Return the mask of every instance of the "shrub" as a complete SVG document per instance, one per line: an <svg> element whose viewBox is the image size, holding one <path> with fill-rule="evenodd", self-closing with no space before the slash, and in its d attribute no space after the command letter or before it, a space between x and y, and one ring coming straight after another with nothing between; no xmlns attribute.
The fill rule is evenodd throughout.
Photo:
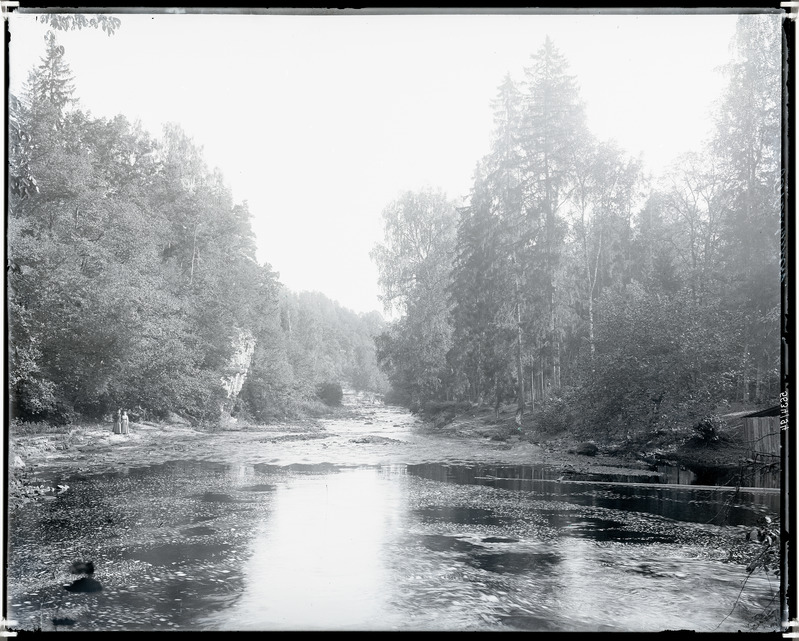
<svg viewBox="0 0 799 641"><path fill-rule="evenodd" d="M548 399L536 407L532 414L533 431L538 434L545 435L555 435L567 430L576 428L575 420L572 414L574 390L572 388L562 387L558 394L554 394Z"/></svg>
<svg viewBox="0 0 799 641"><path fill-rule="evenodd" d="M726 426L726 422L720 417L716 415L709 415L693 426L693 440L698 443L706 445L710 445L718 442L722 440L724 435L723 430Z"/></svg>
<svg viewBox="0 0 799 641"><path fill-rule="evenodd" d="M292 409L294 417L307 417L318 418L326 415L330 412L328 408L331 404L315 399L307 399L305 400L298 401Z"/></svg>
<svg viewBox="0 0 799 641"><path fill-rule="evenodd" d="M62 434L67 433L70 429L68 425L56 424L52 424L45 421L23 421L15 418L10 420L10 434L17 436L22 436L46 434Z"/></svg>
<svg viewBox="0 0 799 641"><path fill-rule="evenodd" d="M471 404L467 401L434 401L427 401L423 406L423 412L428 415L434 415L445 411L458 413L467 411L471 409Z"/></svg>
<svg viewBox="0 0 799 641"><path fill-rule="evenodd" d="M317 395L327 406L336 406L341 404L343 397L343 391L341 385L335 382L326 382L319 385L317 389Z"/></svg>
<svg viewBox="0 0 799 641"><path fill-rule="evenodd" d="M391 385L384 395L384 402L388 405L394 405L409 408L411 408L412 404L411 397L406 391Z"/></svg>

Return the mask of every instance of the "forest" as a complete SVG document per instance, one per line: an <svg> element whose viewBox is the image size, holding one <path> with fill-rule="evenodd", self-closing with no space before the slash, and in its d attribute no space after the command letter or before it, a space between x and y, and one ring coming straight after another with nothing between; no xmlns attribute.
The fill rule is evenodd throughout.
<svg viewBox="0 0 799 641"><path fill-rule="evenodd" d="M713 135L657 177L611 141L600 140L590 132L576 77L569 74L569 64L550 38L532 55L520 81L506 76L493 100L494 124L489 153L478 161L467 206L459 207L435 188L405 193L383 211L384 238L371 253L379 268L384 304L398 316L378 338L378 358L389 375L392 399L417 409L515 404L517 424L537 435L566 431L600 438L689 433L696 425L715 424L726 411L775 403L780 390L782 33L767 16L740 16L724 75L726 89L715 106Z"/></svg>
<svg viewBox="0 0 799 641"><path fill-rule="evenodd" d="M323 411L322 399L334 402L341 387L382 392L387 382L376 366L374 338L385 327L380 313L356 314L317 292L290 292L268 264L258 264L248 202L234 202L220 170L207 168L201 148L177 125L168 125L157 138L121 115L110 119L93 117L79 108L66 52L55 34L60 29L101 28L111 35L120 24L117 18L51 15L41 63L30 72L22 96L9 95L9 186L7 218L8 395L11 415L15 420L66 424L83 418L100 419L125 407L139 420L156 419L173 412L198 424L215 424L229 415L262 422Z"/></svg>
<svg viewBox="0 0 799 641"><path fill-rule="evenodd" d="M780 392L780 239L782 136L781 35L768 16L740 16L725 75L727 89L716 105L714 134L662 175L652 175L640 159L590 132L577 80L550 38L530 57L521 80L505 76L493 100L494 124L489 153L477 161L468 205L460 206L432 187L401 194L383 210L384 238L372 250L388 321L378 313L356 314L319 293L288 291L269 264L259 264L248 202L235 202L220 170L207 167L202 150L177 124L167 125L157 137L123 117L98 118L81 109L58 29L99 27L111 35L120 23L113 18L51 17L40 64L31 70L22 95L9 95L7 241L8 394L12 418L65 424L86 416L98 419L123 406L139 417L162 417L173 411L197 424L218 422L223 415L265 422L320 410L323 397L342 387L388 394L387 400L413 408L515 404L518 422L538 434L562 431L629 436L690 429L703 421L713 421L728 408L774 404Z"/></svg>

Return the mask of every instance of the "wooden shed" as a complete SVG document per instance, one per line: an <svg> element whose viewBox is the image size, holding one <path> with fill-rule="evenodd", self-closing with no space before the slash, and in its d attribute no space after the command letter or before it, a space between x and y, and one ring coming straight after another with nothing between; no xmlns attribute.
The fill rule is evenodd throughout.
<svg viewBox="0 0 799 641"><path fill-rule="evenodd" d="M748 414L743 417L743 436L745 445L753 455L780 457L780 406L775 406L764 410Z"/></svg>

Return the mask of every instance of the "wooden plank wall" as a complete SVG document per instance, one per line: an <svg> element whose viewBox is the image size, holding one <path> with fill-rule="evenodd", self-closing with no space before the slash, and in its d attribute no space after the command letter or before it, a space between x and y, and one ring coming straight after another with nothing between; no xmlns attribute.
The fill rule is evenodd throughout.
<svg viewBox="0 0 799 641"><path fill-rule="evenodd" d="M755 453L762 454L768 454L776 456L780 456L780 432L779 417L750 417L743 419L744 436L744 440L748 448Z"/></svg>

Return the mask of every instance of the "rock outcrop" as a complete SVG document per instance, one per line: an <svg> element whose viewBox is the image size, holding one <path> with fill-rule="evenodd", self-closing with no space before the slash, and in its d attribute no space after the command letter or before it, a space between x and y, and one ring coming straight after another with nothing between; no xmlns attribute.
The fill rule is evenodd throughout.
<svg viewBox="0 0 799 641"><path fill-rule="evenodd" d="M225 374L222 378L222 384L226 391L229 402L234 402L242 388L250 366L256 343L255 339L250 332L241 330L234 345L235 351L226 369Z"/></svg>

